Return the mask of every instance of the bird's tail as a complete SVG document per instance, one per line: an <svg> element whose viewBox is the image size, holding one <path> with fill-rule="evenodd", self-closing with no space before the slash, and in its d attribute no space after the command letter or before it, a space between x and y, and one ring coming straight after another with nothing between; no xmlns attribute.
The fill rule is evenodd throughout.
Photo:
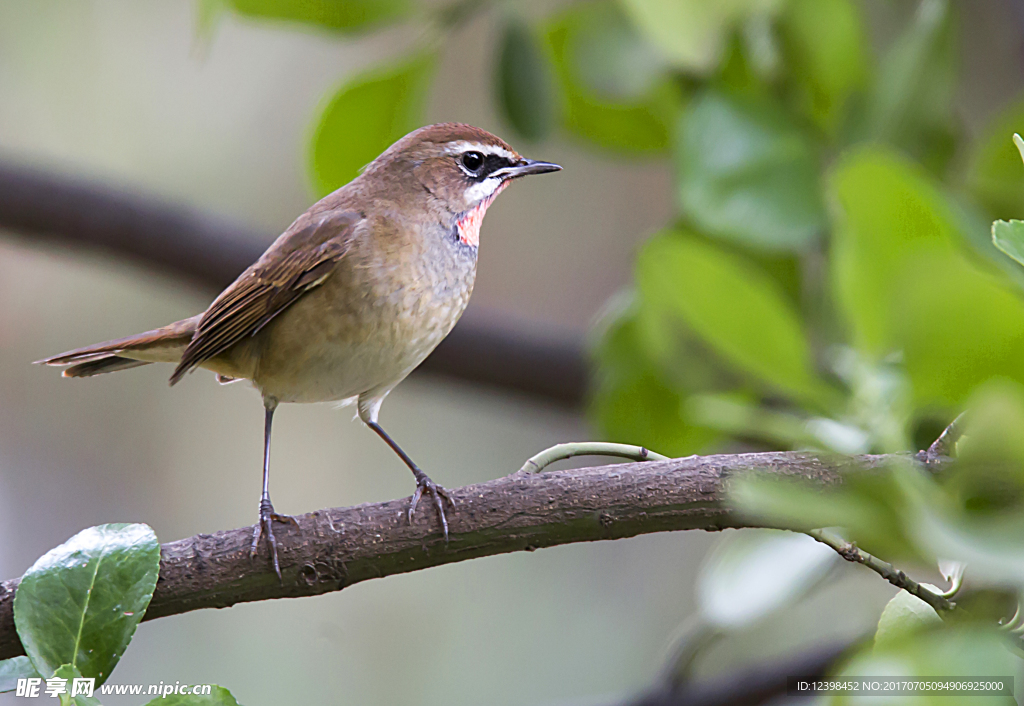
<svg viewBox="0 0 1024 706"><path fill-rule="evenodd" d="M156 362L177 363L194 334L200 317L192 317L155 330L66 352L35 363L51 366L66 367L62 374L65 377L87 377L136 367Z"/></svg>

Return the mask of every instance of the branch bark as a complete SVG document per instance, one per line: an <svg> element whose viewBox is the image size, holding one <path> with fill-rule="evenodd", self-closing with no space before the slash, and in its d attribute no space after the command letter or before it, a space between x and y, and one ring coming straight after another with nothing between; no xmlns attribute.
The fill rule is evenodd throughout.
<svg viewBox="0 0 1024 706"><path fill-rule="evenodd" d="M0 162L0 229L39 239L104 251L200 285L215 295L262 254L274 235L160 199L87 181ZM527 331L512 331L493 324L490 317L470 311L418 370L510 390L564 406L578 407L585 397L586 367L580 342Z"/></svg>
<svg viewBox="0 0 1024 706"><path fill-rule="evenodd" d="M806 479L824 486L839 482L843 472L875 470L892 459L886 456L839 457L790 452L708 456L582 468L533 474L521 471L496 480L451 490L457 508L449 516L451 539L446 547L432 512L420 512L411 523L406 519L407 499L316 511L296 518L297 526L281 525L277 535L283 581L279 583L264 550L254 561L248 556L253 527L203 534L163 545L159 580L145 620L206 608L224 608L240 602L315 595L338 590L362 581L480 557L579 542L624 538L652 532L698 529L711 531L751 525L723 502L730 477L751 471ZM0 586L0 660L24 653L13 623L13 597L19 579L11 579Z"/></svg>

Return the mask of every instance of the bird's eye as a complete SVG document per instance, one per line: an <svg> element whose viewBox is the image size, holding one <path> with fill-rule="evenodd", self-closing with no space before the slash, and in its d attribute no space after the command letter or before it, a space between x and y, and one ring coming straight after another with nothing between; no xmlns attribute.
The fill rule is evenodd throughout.
<svg viewBox="0 0 1024 706"><path fill-rule="evenodd" d="M469 171L475 173L481 169L484 163L484 156L479 152L472 151L463 154L461 160L464 167Z"/></svg>

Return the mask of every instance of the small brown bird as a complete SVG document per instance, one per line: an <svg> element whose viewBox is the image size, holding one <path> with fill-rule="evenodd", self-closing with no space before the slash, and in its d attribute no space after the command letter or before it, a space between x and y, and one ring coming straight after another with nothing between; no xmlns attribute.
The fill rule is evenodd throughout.
<svg viewBox="0 0 1024 706"><path fill-rule="evenodd" d="M387 443L415 475L417 486L408 510L410 520L424 491L432 497L447 542L448 528L443 501L452 503L444 488L434 484L377 422L381 402L449 333L467 306L475 282L480 223L492 200L515 178L560 170L557 164L525 159L498 137L470 125L447 123L424 127L404 136L364 169L353 181L311 206L201 314L148 332L67 352L38 362L65 368L64 377L87 377L158 362L177 363L169 382L171 386L197 367L213 371L222 384L247 378L262 393L265 409L265 442L260 516L250 551L256 556L261 536L265 534L274 568L281 577L272 521L295 521L275 513L269 495L269 455L273 413L280 402L353 401L360 419Z"/></svg>

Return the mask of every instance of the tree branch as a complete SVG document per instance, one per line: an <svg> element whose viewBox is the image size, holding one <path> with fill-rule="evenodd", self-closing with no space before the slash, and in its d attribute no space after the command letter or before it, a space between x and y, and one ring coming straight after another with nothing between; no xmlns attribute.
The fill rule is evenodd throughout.
<svg viewBox="0 0 1024 706"><path fill-rule="evenodd" d="M457 508L449 516L451 539L446 547L432 513L420 512L410 524L405 515L409 499L323 510L297 517L297 527L282 525L277 535L283 581L279 583L266 554L250 560L251 527L199 535L163 545L159 580L145 620L206 608L222 608L241 602L316 595L338 590L362 581L480 557L578 542L624 538L652 532L694 529L713 530L754 525L733 512L723 503L730 476L751 471L806 479L824 486L839 482L843 472L875 470L894 459L888 456L839 457L790 452L709 456L533 473L519 472L493 481L451 490ZM13 624L13 598L18 579L11 579L0 586L0 660L24 653Z"/></svg>
<svg viewBox="0 0 1024 706"><path fill-rule="evenodd" d="M221 290L261 255L274 236L244 225L151 197L86 181L0 162L0 229L31 236L34 242L42 239L102 250L203 286L213 294ZM581 406L585 394L586 368L580 342L495 326L485 315L474 315L472 309L420 368L424 371L510 390L567 406Z"/></svg>
<svg viewBox="0 0 1024 706"><path fill-rule="evenodd" d="M910 578L904 572L860 549L854 544L827 530L820 529L807 532L810 536L833 549L846 560L855 563L859 563L876 572L893 585L917 597L932 607L936 612L952 610L955 606L947 597L932 591Z"/></svg>

